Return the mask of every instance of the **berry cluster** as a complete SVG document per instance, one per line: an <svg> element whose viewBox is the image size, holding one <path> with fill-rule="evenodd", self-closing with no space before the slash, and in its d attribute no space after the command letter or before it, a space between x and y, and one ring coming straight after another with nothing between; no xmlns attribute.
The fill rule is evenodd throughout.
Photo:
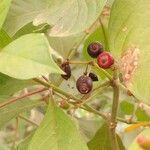
<svg viewBox="0 0 150 150"><path fill-rule="evenodd" d="M94 42L90 44L87 49L88 54L93 58L97 58L97 63L99 66L100 67L104 69L108 69L109 68L114 64L114 60L112 56L111 57L110 53L104 51L103 48L102 44L101 44L97 42Z"/></svg>
<svg viewBox="0 0 150 150"><path fill-rule="evenodd" d="M97 62L98 66L104 69L108 69L109 68L114 64L114 60L112 56L107 52L104 51L103 48L102 44L101 44L97 42L94 42L92 43L87 47L87 51L89 55L93 58L97 58ZM78 90L81 94L85 94L89 93L92 89L93 85L93 81L98 81L98 79L97 75L91 72L89 74L85 73L83 74L85 75L82 75L77 79L76 86ZM62 63L61 67L64 72L67 73L64 75L60 75L66 80L68 80L71 76L71 69L69 63L69 61L68 60L63 63Z"/></svg>

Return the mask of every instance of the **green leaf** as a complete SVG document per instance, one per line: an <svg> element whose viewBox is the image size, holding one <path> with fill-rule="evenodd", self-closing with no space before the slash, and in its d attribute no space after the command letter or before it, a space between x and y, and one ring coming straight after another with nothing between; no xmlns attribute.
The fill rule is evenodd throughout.
<svg viewBox="0 0 150 150"><path fill-rule="evenodd" d="M103 124L104 121L101 119L90 119L83 117L81 118L77 118L78 123L81 131L82 134L83 132L83 137L84 135L85 139L89 141L89 140L93 138L96 132L99 128L100 125Z"/></svg>
<svg viewBox="0 0 150 150"><path fill-rule="evenodd" d="M44 150L49 150L53 149L58 150L77 150L79 149L84 150L88 150L87 146L86 145L81 137L79 132L76 126L69 116L68 116L59 108L55 106L50 101L48 109L43 121L40 126L35 133L33 137L29 146L29 150L40 150L44 148Z"/></svg>
<svg viewBox="0 0 150 150"><path fill-rule="evenodd" d="M0 144L0 150L8 150L8 146L7 148L6 144Z"/></svg>
<svg viewBox="0 0 150 150"><path fill-rule="evenodd" d="M140 148L137 142L137 137L140 136L146 136L150 137L150 129L145 129L144 131L137 136L129 148L129 150L143 150L145 149L141 149L141 146ZM148 150L148 149L147 148L147 150Z"/></svg>
<svg viewBox="0 0 150 150"><path fill-rule="evenodd" d="M110 8L113 4L115 0L108 0L107 3L107 4Z"/></svg>
<svg viewBox="0 0 150 150"><path fill-rule="evenodd" d="M33 21L34 18L39 14L47 7L48 3L48 1L46 0L38 1L40 0L13 0L10 7L6 20L4 25L4 29L12 36L13 35L19 30L27 24Z"/></svg>
<svg viewBox="0 0 150 150"><path fill-rule="evenodd" d="M85 35L85 33L81 33L76 35L65 37L53 37L47 36L49 42L51 47L56 51L62 56L64 57L62 58L67 58L68 55L71 50L79 44L80 44L81 41ZM13 37L13 39L15 39L23 35L31 33L46 33L48 28L49 28L49 25L44 24L37 27L32 25L32 23L30 23L26 25L19 30Z"/></svg>
<svg viewBox="0 0 150 150"><path fill-rule="evenodd" d="M50 44L52 48L56 51L62 56L65 58L67 58L70 51L71 50L79 44L80 44L81 41L85 35L85 33L80 33L82 34L73 35L75 36L60 37L50 37L49 35L48 39Z"/></svg>
<svg viewBox="0 0 150 150"><path fill-rule="evenodd" d="M46 31L50 28L49 25L45 24L44 24L37 26L33 26L32 22L29 23L24 26L19 30L18 30L14 36L11 38L16 39L20 37L20 36L31 33L46 33Z"/></svg>
<svg viewBox="0 0 150 150"><path fill-rule="evenodd" d="M35 132L31 131L33 132L29 134L31 135L28 136L22 141L18 144L15 150L28 150L28 147L31 140Z"/></svg>
<svg viewBox="0 0 150 150"><path fill-rule="evenodd" d="M1 29L6 17L8 11L10 6L11 0L1 0L0 3L0 29Z"/></svg>
<svg viewBox="0 0 150 150"><path fill-rule="evenodd" d="M51 0L52 1L44 0L41 1L37 0L22 0L24 1L17 0L13 0L12 3L5 25L5 29L9 34L13 35L20 29L25 25L33 21L34 26L37 26L44 23L48 23L48 24L53 26L49 34L52 36L67 36L85 31L88 28L93 24L99 16L103 8L106 3L106 0L91 0L93 1L85 0Z"/></svg>
<svg viewBox="0 0 150 150"><path fill-rule="evenodd" d="M138 121L150 121L150 117L147 115L145 111L140 108L137 108L136 112L135 113Z"/></svg>
<svg viewBox="0 0 150 150"><path fill-rule="evenodd" d="M36 77L42 75L50 73L58 73L62 74L63 73L60 68L56 65L51 56L50 53L52 50L46 38L43 34L27 34L29 35L25 35L14 41L4 48L0 53L0 72L1 72L11 77L17 78L20 79L28 79Z"/></svg>
<svg viewBox="0 0 150 150"><path fill-rule="evenodd" d="M111 143L109 136L109 132L108 129L109 131L107 124L103 124L101 127L96 133L92 140L88 142L88 144L89 150L112 150ZM121 140L117 134L119 149L121 150L125 150L125 147L123 145Z"/></svg>
<svg viewBox="0 0 150 150"><path fill-rule="evenodd" d="M16 102L3 107L0 110L0 128L2 127L8 122L12 119L19 115L19 113L32 109L34 107L36 107L44 104L41 100L37 100L29 98L25 98ZM4 99L0 99L0 103L4 102L6 100Z"/></svg>
<svg viewBox="0 0 150 150"><path fill-rule="evenodd" d="M150 45L149 46L150 40L149 36L150 34L150 2L149 0L145 0L144 2L140 0L116 0L112 8L111 17L109 25L109 40L110 48L113 54L120 64L122 66L119 68L123 68L125 69L121 69L123 73L126 85L133 94L140 99L148 103L149 103L150 95L149 88L150 90L150 82L149 78L150 74L148 67L150 60L150 55L149 51ZM121 58L121 56L127 56L124 62ZM131 68L132 69L128 70L130 66Z"/></svg>
<svg viewBox="0 0 150 150"><path fill-rule="evenodd" d="M11 39L4 30L0 30L0 49L4 47L9 44L12 40Z"/></svg>
<svg viewBox="0 0 150 150"><path fill-rule="evenodd" d="M88 28L93 24L100 15L101 12L103 8L106 3L106 0L94 0L90 1L86 0L72 0L74 1L66 0L57 0L57 2L55 1L50 9L53 12L49 14L49 17L55 18L51 21L51 20L47 18L47 20L49 23L54 25L52 29L50 31L50 35L53 36L67 36L72 34L76 34L86 30ZM33 23L35 24L42 21L44 19L40 16L38 16L34 21ZM56 9L57 7L58 11L56 13ZM60 4L61 2L61 6Z"/></svg>
<svg viewBox="0 0 150 150"><path fill-rule="evenodd" d="M120 103L120 107L121 111L125 114L130 115L134 112L134 105L131 103L125 100Z"/></svg>
<svg viewBox="0 0 150 150"><path fill-rule="evenodd" d="M18 80L5 75L1 73L0 74L0 91L1 95L8 96L8 97L12 95L20 90L24 89L26 87L37 84L35 83L31 80Z"/></svg>

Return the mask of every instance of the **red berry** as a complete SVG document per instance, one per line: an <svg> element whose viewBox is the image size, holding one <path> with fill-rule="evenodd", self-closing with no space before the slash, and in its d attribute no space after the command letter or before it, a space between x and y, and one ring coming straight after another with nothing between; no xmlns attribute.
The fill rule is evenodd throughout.
<svg viewBox="0 0 150 150"><path fill-rule="evenodd" d="M107 52L103 52L100 54L99 55L97 58L97 62L99 66L100 67L104 69L108 69L109 68L114 64L114 60L112 56Z"/></svg>
<svg viewBox="0 0 150 150"><path fill-rule="evenodd" d="M92 57L95 58L101 53L102 53L103 49L103 48L102 44L101 44L97 42L94 42L90 44L87 49L88 54Z"/></svg>
<svg viewBox="0 0 150 150"><path fill-rule="evenodd" d="M76 86L78 90L81 94L85 94L89 93L92 89L93 85L92 79L88 76L84 75L83 75L79 77L76 83Z"/></svg>
<svg viewBox="0 0 150 150"><path fill-rule="evenodd" d="M67 80L71 77L71 70L70 66L68 62L64 62L61 66L62 70L66 73L65 75L61 75L62 77L63 78Z"/></svg>

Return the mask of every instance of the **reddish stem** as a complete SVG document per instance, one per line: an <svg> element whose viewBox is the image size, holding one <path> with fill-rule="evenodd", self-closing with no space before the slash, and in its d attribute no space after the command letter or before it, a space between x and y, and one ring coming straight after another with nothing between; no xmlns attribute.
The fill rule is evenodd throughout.
<svg viewBox="0 0 150 150"><path fill-rule="evenodd" d="M5 106L15 102L26 97L39 93L45 91L49 89L47 88L43 88L41 89L42 88L38 89L32 92L30 92L26 94L24 94L18 97L15 97L11 99L0 104L0 108L4 107Z"/></svg>

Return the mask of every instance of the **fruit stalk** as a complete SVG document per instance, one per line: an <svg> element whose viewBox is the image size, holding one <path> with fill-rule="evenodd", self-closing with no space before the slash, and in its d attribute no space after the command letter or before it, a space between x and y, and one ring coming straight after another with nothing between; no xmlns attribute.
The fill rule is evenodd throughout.
<svg viewBox="0 0 150 150"><path fill-rule="evenodd" d="M19 101L19 100L29 96L43 92L49 90L47 88L43 88L41 89L42 88L38 89L32 92L30 92L26 94L20 95L22 96L15 97L11 99L0 104L0 108L4 107L4 106L17 102L15 101Z"/></svg>

